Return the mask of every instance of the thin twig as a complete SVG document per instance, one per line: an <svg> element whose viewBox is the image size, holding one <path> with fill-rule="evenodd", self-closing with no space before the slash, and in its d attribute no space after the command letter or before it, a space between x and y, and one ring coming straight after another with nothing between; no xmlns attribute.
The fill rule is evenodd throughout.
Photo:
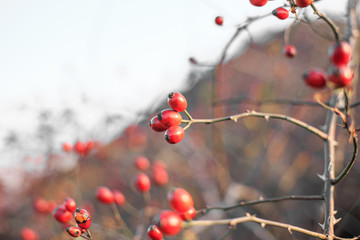
<svg viewBox="0 0 360 240"><path fill-rule="evenodd" d="M358 140L357 135L354 135L353 138L353 144L354 150L350 160L349 161L346 166L343 170L336 178L331 180L331 184L335 185L336 184L342 180L348 173L352 167L356 159L358 151Z"/></svg>
<svg viewBox="0 0 360 240"><path fill-rule="evenodd" d="M320 195L299 196L292 195L288 196L287 196L272 198L262 199L250 201L243 201L231 206L223 207L211 207L205 208L198 211L205 213L212 210L220 210L227 211L235 208L260 204L264 203L285 201L288 200L312 200L310 201L317 200L324 200L324 197Z"/></svg>
<svg viewBox="0 0 360 240"><path fill-rule="evenodd" d="M210 124L218 122L228 121L230 120L236 122L240 119L242 118L249 117L258 117L263 118L267 120L271 118L284 120L294 124L303 128L316 135L321 138L321 139L326 140L328 139L328 135L324 132L319 129L308 124L300 120L291 117L286 115L280 114L264 113L253 111L243 113L219 118L209 119L202 119L182 120L183 123L193 124L191 123L201 123Z"/></svg>
<svg viewBox="0 0 360 240"><path fill-rule="evenodd" d="M334 35L336 42L339 42L339 36L337 28L335 24L328 18L323 14L318 11L318 10L312 2L311 6L314 11L314 13L318 15L319 17L320 18L324 20L330 27L332 31L334 34Z"/></svg>

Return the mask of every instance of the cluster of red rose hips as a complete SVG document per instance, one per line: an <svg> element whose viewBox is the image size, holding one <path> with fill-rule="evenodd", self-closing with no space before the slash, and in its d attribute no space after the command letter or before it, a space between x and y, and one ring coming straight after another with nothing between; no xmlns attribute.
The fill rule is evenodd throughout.
<svg viewBox="0 0 360 240"><path fill-rule="evenodd" d="M66 142L62 144L62 147L63 151L67 153L74 152L80 156L84 157L88 155L94 147L94 142L90 140L85 143L79 140L73 145L70 143Z"/></svg>
<svg viewBox="0 0 360 240"><path fill-rule="evenodd" d="M66 224L74 217L77 226L68 226L66 230L69 235L73 237L77 237L82 236L82 237L87 239L91 238L90 232L88 230L91 224L91 219L90 215L87 210L77 208L77 205L74 199L70 198L66 198L62 204L58 205L55 209L53 213L54 214L54 218L59 222L63 224Z"/></svg>
<svg viewBox="0 0 360 240"><path fill-rule="evenodd" d="M183 221L190 221L195 217L196 213L193 200L191 196L185 189L181 188L174 188L169 193L167 197L169 204L173 210L164 210L159 213L155 216L153 220L154 224L150 226L147 231L148 235L151 240L159 240L163 239L163 234L171 236L178 234L181 230Z"/></svg>
<svg viewBox="0 0 360 240"><path fill-rule="evenodd" d="M352 51L351 47L349 43L345 41L333 43L328 49L328 54L331 64L328 69L327 74L323 69L317 68L313 68L309 70L303 75L303 79L305 80L306 84L314 88L320 89L326 87L328 82L330 88L340 88L349 86L351 84L353 77L353 71L349 65L352 55Z"/></svg>
<svg viewBox="0 0 360 240"><path fill-rule="evenodd" d="M168 103L171 109L166 109L161 111L158 115L153 117L150 122L150 125L153 130L157 132L161 132L165 131L165 138L167 142L171 144L175 144L181 141L184 137L184 129L180 126L179 126L182 122L182 116L179 114L187 109L187 102L185 98L181 93L177 92L173 92L168 95Z"/></svg>

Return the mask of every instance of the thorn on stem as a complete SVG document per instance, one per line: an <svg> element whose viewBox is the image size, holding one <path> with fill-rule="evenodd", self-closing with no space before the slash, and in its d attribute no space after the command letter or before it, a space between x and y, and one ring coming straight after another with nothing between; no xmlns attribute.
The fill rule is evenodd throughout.
<svg viewBox="0 0 360 240"><path fill-rule="evenodd" d="M261 223L261 227L264 228L266 227L266 224L265 223Z"/></svg>

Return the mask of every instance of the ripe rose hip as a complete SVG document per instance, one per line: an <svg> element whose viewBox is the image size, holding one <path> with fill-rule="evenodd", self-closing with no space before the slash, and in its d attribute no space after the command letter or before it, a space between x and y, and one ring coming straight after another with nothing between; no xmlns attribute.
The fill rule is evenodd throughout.
<svg viewBox="0 0 360 240"><path fill-rule="evenodd" d="M73 149L73 147L70 143L66 142L64 143L63 143L62 147L64 152L67 152L68 153L72 151Z"/></svg>
<svg viewBox="0 0 360 240"><path fill-rule="evenodd" d="M296 5L299 7L303 8L308 6L314 1L312 0L296 0Z"/></svg>
<svg viewBox="0 0 360 240"><path fill-rule="evenodd" d="M150 190L151 184L149 177L145 174L143 173L139 173L141 174L138 174L135 180L135 184L138 190L142 192L146 192Z"/></svg>
<svg viewBox="0 0 360 240"><path fill-rule="evenodd" d="M166 235L175 235L179 233L181 229L182 221L183 221L179 215L178 213L168 210L164 210L154 217L154 221L158 227L161 232Z"/></svg>
<svg viewBox="0 0 360 240"><path fill-rule="evenodd" d="M89 213L84 209L78 209L80 208L76 209L74 216L76 222L79 227L83 229L88 229L90 227L91 223L91 218Z"/></svg>
<svg viewBox="0 0 360 240"><path fill-rule="evenodd" d="M34 230L28 227L25 227L21 229L21 234L20 232L22 240L38 240L39 238L39 237L38 233Z"/></svg>
<svg viewBox="0 0 360 240"><path fill-rule="evenodd" d="M303 75L303 79L304 79L306 84L311 87L321 89L319 88L324 88L326 85L326 73L324 70L317 68L312 68Z"/></svg>
<svg viewBox="0 0 360 240"><path fill-rule="evenodd" d="M333 64L337 66L347 65L351 59L352 55L352 49L349 43L345 41L340 42L342 43L335 43L328 47L328 55Z"/></svg>
<svg viewBox="0 0 360 240"><path fill-rule="evenodd" d="M169 204L173 209L179 212L185 212L192 208L194 204L191 196L185 189L181 188L173 188L169 193L167 197Z"/></svg>
<svg viewBox="0 0 360 240"><path fill-rule="evenodd" d="M156 225L150 225L147 230L147 233L150 239L153 240L161 240L163 239L163 235L162 233Z"/></svg>
<svg viewBox="0 0 360 240"><path fill-rule="evenodd" d="M172 126L177 126L181 124L182 118L180 114L176 111L169 109L165 109L159 113L157 117L161 124L168 128Z"/></svg>
<svg viewBox="0 0 360 240"><path fill-rule="evenodd" d="M255 6L260 7L265 5L268 1L269 0L250 0L250 3Z"/></svg>
<svg viewBox="0 0 360 240"><path fill-rule="evenodd" d="M193 207L188 210L184 212L179 212L180 217L185 221L187 221L191 220L195 217L196 213L196 211L194 207Z"/></svg>
<svg viewBox="0 0 360 240"><path fill-rule="evenodd" d="M167 184L169 181L169 176L167 170L164 168L153 168L152 173L152 179L155 184L159 186L163 186Z"/></svg>
<svg viewBox="0 0 360 240"><path fill-rule="evenodd" d="M345 65L337 67L335 66L330 66L328 70L328 73L329 81L333 83L334 84L336 88L345 87L351 84L354 75L351 68Z"/></svg>
<svg viewBox="0 0 360 240"><path fill-rule="evenodd" d="M108 204L112 204L114 201L114 196L112 191L108 188L104 186L102 186L97 188L95 193L96 197L101 203Z"/></svg>
<svg viewBox="0 0 360 240"><path fill-rule="evenodd" d="M150 162L149 162L148 158L147 158L144 156L139 156L137 157L136 157L134 162L135 166L138 170L143 171L147 170L150 166Z"/></svg>
<svg viewBox="0 0 360 240"><path fill-rule="evenodd" d="M62 223L67 223L72 217L72 213L66 209L64 205L59 205L55 208L54 212L54 216L56 220Z"/></svg>
<svg viewBox="0 0 360 240"><path fill-rule="evenodd" d="M281 7L278 8L273 10L272 13L273 15L282 20L287 19L289 16L289 11Z"/></svg>
<svg viewBox="0 0 360 240"><path fill-rule="evenodd" d="M74 212L75 212L77 204L76 204L75 200L69 197L65 199L64 204L65 208L69 211L73 213Z"/></svg>
<svg viewBox="0 0 360 240"><path fill-rule="evenodd" d="M122 192L121 192L117 190L113 190L114 200L115 204L119 206L120 206L124 204L126 200L125 197Z"/></svg>
<svg viewBox="0 0 360 240"><path fill-rule="evenodd" d="M175 144L181 141L184 137L184 131L182 127L178 126L173 126L169 128L168 129L165 133L165 139L168 143L173 144Z"/></svg>
<svg viewBox="0 0 360 240"><path fill-rule="evenodd" d="M82 141L77 141L74 146L74 148L75 152L79 155L84 155L86 150L86 146L85 145Z"/></svg>
<svg viewBox="0 0 360 240"><path fill-rule="evenodd" d="M283 49L283 52L286 57L293 58L297 53L297 52L296 48L292 45L288 44L289 45L285 45Z"/></svg>
<svg viewBox="0 0 360 240"><path fill-rule="evenodd" d="M86 142L85 147L84 154L87 155L89 154L94 147L94 142L90 140Z"/></svg>
<svg viewBox="0 0 360 240"><path fill-rule="evenodd" d="M223 17L219 16L218 15L215 19L215 23L220 26L223 24Z"/></svg>
<svg viewBox="0 0 360 240"><path fill-rule="evenodd" d="M168 96L168 103L169 105L174 111L181 112L185 110L186 110L187 106L187 101L186 99L181 93L177 92L171 92Z"/></svg>
<svg viewBox="0 0 360 240"><path fill-rule="evenodd" d="M79 228L75 226L69 226L71 227L67 227L66 230L70 236L74 237L74 238L78 237L82 234L82 230Z"/></svg>
<svg viewBox="0 0 360 240"><path fill-rule="evenodd" d="M41 197L34 199L34 208L37 212L42 214L46 214L50 213L48 203L44 198L39 198Z"/></svg>
<svg viewBox="0 0 360 240"><path fill-rule="evenodd" d="M162 132L166 130L168 128L166 127L162 124L161 123L158 119L157 116L154 116L150 121L150 126L154 131L158 132Z"/></svg>

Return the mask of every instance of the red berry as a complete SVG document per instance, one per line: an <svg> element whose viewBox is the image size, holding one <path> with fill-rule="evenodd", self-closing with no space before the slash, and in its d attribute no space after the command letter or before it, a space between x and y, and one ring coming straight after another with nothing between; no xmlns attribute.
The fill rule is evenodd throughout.
<svg viewBox="0 0 360 240"><path fill-rule="evenodd" d="M250 3L255 6L260 7L265 5L268 1L269 0L250 0Z"/></svg>
<svg viewBox="0 0 360 240"><path fill-rule="evenodd" d="M313 0L296 0L296 5L299 7L303 8L309 6L311 3L312 5Z"/></svg>
<svg viewBox="0 0 360 240"><path fill-rule="evenodd" d="M90 227L91 223L91 218L89 212L84 209L78 209L80 208L76 209L74 216L76 222L80 228L84 229L88 229Z"/></svg>
<svg viewBox="0 0 360 240"><path fill-rule="evenodd" d="M223 17L219 16L218 15L215 19L215 22L216 24L221 26L223 23Z"/></svg>
<svg viewBox="0 0 360 240"><path fill-rule="evenodd" d="M50 213L49 208L48 202L43 198L39 198L41 197L34 199L34 209L39 213L46 214Z"/></svg>
<svg viewBox="0 0 360 240"><path fill-rule="evenodd" d="M54 216L56 220L62 223L67 223L72 217L72 213L66 209L64 205L59 205L55 208L54 212Z"/></svg>
<svg viewBox="0 0 360 240"><path fill-rule="evenodd" d="M67 231L69 235L75 238L80 236L82 234L82 230L79 228L75 226L69 226L71 227L67 227L66 231Z"/></svg>
<svg viewBox="0 0 360 240"><path fill-rule="evenodd" d="M169 105L174 111L181 112L185 110L186 110L187 106L187 101L186 99L181 93L177 92L171 92L168 96L168 100L167 100Z"/></svg>
<svg viewBox="0 0 360 240"><path fill-rule="evenodd" d="M168 128L166 127L162 124L161 123L158 119L157 116L155 116L151 119L150 123L150 127L155 131L158 132L162 132L166 130Z"/></svg>
<svg viewBox="0 0 360 240"><path fill-rule="evenodd" d="M163 239L163 235L162 233L156 225L152 225L148 227L147 232L148 235L151 240L161 240Z"/></svg>
<svg viewBox="0 0 360 240"><path fill-rule="evenodd" d="M197 60L195 58L191 57L190 56L189 61L193 64L197 64Z"/></svg>
<svg viewBox="0 0 360 240"><path fill-rule="evenodd" d="M117 190L113 190L114 200L115 204L118 204L116 205L120 206L124 204L126 200L125 197L122 192L121 192Z"/></svg>
<svg viewBox="0 0 360 240"><path fill-rule="evenodd" d="M303 79L304 79L306 84L311 87L321 89L319 88L324 88L326 85L326 73L324 70L317 68L312 68L303 75Z"/></svg>
<svg viewBox="0 0 360 240"><path fill-rule="evenodd" d="M169 202L169 205L175 210L179 212L185 212L192 208L194 204L191 196L185 189L181 188L173 188L169 193L167 197Z"/></svg>
<svg viewBox="0 0 360 240"><path fill-rule="evenodd" d="M66 142L64 143L63 143L62 147L63 151L68 153L72 151L73 149L73 147L70 143Z"/></svg>
<svg viewBox="0 0 360 240"><path fill-rule="evenodd" d="M349 62L352 56L352 49L349 43L345 41L340 42L342 43L335 43L328 47L328 55L333 64L337 66L347 65Z"/></svg>
<svg viewBox="0 0 360 240"><path fill-rule="evenodd" d="M175 144L181 141L184 137L184 131L182 127L178 126L173 126L169 128L168 129L165 133L165 139L168 143L173 144Z"/></svg>
<svg viewBox="0 0 360 240"><path fill-rule="evenodd" d="M195 217L196 213L196 211L194 207L191 208L184 212L179 212L180 217L185 221L187 221L191 220Z"/></svg>
<svg viewBox="0 0 360 240"><path fill-rule="evenodd" d="M35 240L39 239L39 237L38 233L34 230L28 227L25 227L21 229L21 234L22 240Z"/></svg>
<svg viewBox="0 0 360 240"><path fill-rule="evenodd" d="M138 190L142 192L146 192L150 190L151 185L149 177L145 174L143 173L139 173L141 174L138 174L135 180L135 184Z"/></svg>
<svg viewBox="0 0 360 240"><path fill-rule="evenodd" d="M75 212L77 204L76 204L75 200L69 197L65 199L64 204L65 208L69 211L73 213L74 212Z"/></svg>
<svg viewBox="0 0 360 240"><path fill-rule="evenodd" d="M154 219L159 229L163 234L170 235L175 235L179 233L181 229L182 221L183 221L179 215L178 213L168 210L162 210Z"/></svg>
<svg viewBox="0 0 360 240"><path fill-rule="evenodd" d="M181 124L182 118L180 114L176 111L169 109L165 109L159 113L157 117L161 124L168 128L172 126L177 126Z"/></svg>
<svg viewBox="0 0 360 240"><path fill-rule="evenodd" d="M155 184L159 186L163 186L167 184L169 182L169 178L167 170L164 168L153 168L152 173L152 179Z"/></svg>
<svg viewBox="0 0 360 240"><path fill-rule="evenodd" d="M84 154L86 155L90 153L90 152L94 147L94 142L90 140L85 144L85 149Z"/></svg>
<svg viewBox="0 0 360 240"><path fill-rule="evenodd" d="M335 66L330 66L328 70L328 73L329 81L333 83L333 85L334 83L336 88L344 87L350 85L352 81L354 75L352 69L349 67L345 65L337 67Z"/></svg>
<svg viewBox="0 0 360 240"><path fill-rule="evenodd" d="M114 201L114 196L112 191L108 188L104 186L103 186L96 188L96 192L95 194L97 199L101 202L105 204L112 204Z"/></svg>
<svg viewBox="0 0 360 240"><path fill-rule="evenodd" d="M86 150L86 147L84 143L80 141L77 141L74 146L74 148L75 152L79 155L84 155Z"/></svg>
<svg viewBox="0 0 360 240"><path fill-rule="evenodd" d="M147 170L149 168L150 164L149 159L144 156L140 156L136 157L134 162L135 164L135 166L138 170L143 171Z"/></svg>
<svg viewBox="0 0 360 240"><path fill-rule="evenodd" d="M278 8L273 10L272 13L275 16L282 20L287 19L289 15L289 11L281 7Z"/></svg>
<svg viewBox="0 0 360 240"><path fill-rule="evenodd" d="M286 57L293 58L297 53L297 52L296 48L292 45L288 44L289 45L285 45L283 49L283 52Z"/></svg>

